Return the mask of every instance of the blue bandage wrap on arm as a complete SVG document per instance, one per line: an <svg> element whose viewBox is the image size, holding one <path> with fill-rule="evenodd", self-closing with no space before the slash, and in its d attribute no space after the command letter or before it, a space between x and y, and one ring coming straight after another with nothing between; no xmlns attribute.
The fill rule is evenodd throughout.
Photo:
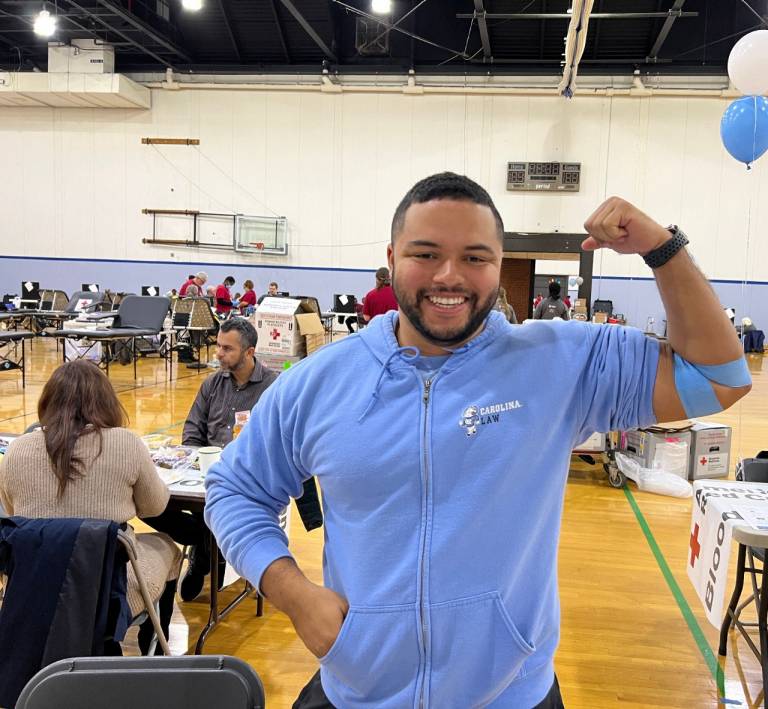
<svg viewBox="0 0 768 709"><path fill-rule="evenodd" d="M721 365L701 365L693 364L674 353L674 375L676 389L688 417L703 416L719 412L723 408L709 382L711 381L729 387L739 387L751 384L751 378L746 361L743 357Z"/></svg>

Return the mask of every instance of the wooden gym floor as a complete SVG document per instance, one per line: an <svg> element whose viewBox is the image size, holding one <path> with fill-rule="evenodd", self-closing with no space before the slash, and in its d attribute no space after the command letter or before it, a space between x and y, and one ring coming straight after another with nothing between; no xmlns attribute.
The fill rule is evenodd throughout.
<svg viewBox="0 0 768 709"><path fill-rule="evenodd" d="M720 669L717 656L718 632L707 621L686 573L691 502L639 492L632 483L626 491L611 489L600 466L589 466L574 459L567 489L559 558L559 571L562 606L562 638L555 665L568 709L604 707L759 707L763 700L759 664L742 638L731 635L728 657ZM286 618L266 602L264 618L255 617L255 603L248 599L209 636L205 652L233 654L250 662L264 680L269 707L281 709L289 706L318 665L298 639ZM153 357L140 360L138 380L133 382L132 367L113 366L109 375L130 417L130 427L139 434L162 431L179 439L185 416L207 371L175 370L173 382L167 381L162 363ZM53 341L37 339L28 353L27 388L22 390L20 372L0 372L0 432L21 432L36 419L36 404L44 382L60 361ZM754 384L752 393L730 411L710 419L734 426L731 472L737 455L748 457L768 446L768 385L764 377L764 356L749 355ZM206 590L196 601L177 605L170 644L175 655L190 649L207 617L208 598ZM322 529L306 534L294 509L291 530L291 549L304 570L314 581L321 582ZM233 595L235 585L222 593L224 602Z"/></svg>

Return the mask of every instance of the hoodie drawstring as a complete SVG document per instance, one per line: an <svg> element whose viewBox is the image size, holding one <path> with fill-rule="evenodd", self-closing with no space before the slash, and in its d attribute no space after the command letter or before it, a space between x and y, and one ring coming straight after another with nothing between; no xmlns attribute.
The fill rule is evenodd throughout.
<svg viewBox="0 0 768 709"><path fill-rule="evenodd" d="M367 406L357 421L359 423L363 420L376 404L378 399L378 394L384 374L390 374L389 367L391 360L396 357L402 355L405 359L414 361L420 357L420 352L417 347L409 346L395 348L389 355L382 365L375 385Z"/></svg>

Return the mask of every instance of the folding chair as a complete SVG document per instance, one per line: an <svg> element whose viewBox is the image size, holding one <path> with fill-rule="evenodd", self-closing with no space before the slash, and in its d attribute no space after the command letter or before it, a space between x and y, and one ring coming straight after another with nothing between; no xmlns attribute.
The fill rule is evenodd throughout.
<svg viewBox="0 0 768 709"><path fill-rule="evenodd" d="M90 709L166 709L261 709L265 707L264 688L258 675L246 662L231 656L194 655L177 657L105 658L74 658L57 662L43 669L27 683L16 704L16 709L83 709L86 705Z"/></svg>
<svg viewBox="0 0 768 709"><path fill-rule="evenodd" d="M200 362L200 354L203 344L206 348L206 360L209 360L209 347L211 343L211 337L215 337L219 329L219 322L213 312L208 298L200 297L176 299L172 316L172 327L176 331L177 347L179 342L186 342L198 361L187 365L191 369L206 369L207 363Z"/></svg>
<svg viewBox="0 0 768 709"><path fill-rule="evenodd" d="M27 680L40 668L66 657L102 651L110 637L97 634L103 632L108 634L149 618L154 632L148 652L153 653L157 641L165 654L170 652L159 618L140 568L131 538L118 524L110 520L55 518L36 519L12 517L3 519L0 530L3 547L1 572L8 575L2 609L4 615L2 657L7 662L12 652L22 646L19 663L0 680L3 706L12 706ZM143 611L130 619L122 612L118 618L112 614L119 609L105 602L120 584L119 579L127 559L134 571L144 607ZM63 540L72 540L72 556L67 567L51 562L47 556L58 552ZM28 627L19 625L17 620L22 611L40 615L44 622L32 623ZM52 569L44 581L41 577L41 569L47 558ZM101 579L100 586L93 588L93 578Z"/></svg>
<svg viewBox="0 0 768 709"><path fill-rule="evenodd" d="M731 626L740 632L752 651L761 662L764 692L768 692L768 576L765 564L767 539L765 532L747 527L736 527L733 531L733 538L739 545L735 587L721 627L718 652L720 656L726 656L728 635ZM768 461L764 450L755 458L742 459L736 469L736 479L745 482L768 483ZM742 612L753 602L755 606L758 620L754 622L745 622L740 619ZM746 600L739 604L744 581L747 573L751 579L752 593ZM745 629L758 628L760 648L756 644ZM756 566L756 561L760 561L761 567Z"/></svg>

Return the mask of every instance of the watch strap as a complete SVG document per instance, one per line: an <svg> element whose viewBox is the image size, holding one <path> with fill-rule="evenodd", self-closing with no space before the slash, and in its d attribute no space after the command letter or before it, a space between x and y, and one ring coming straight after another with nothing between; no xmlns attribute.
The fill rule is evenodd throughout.
<svg viewBox="0 0 768 709"><path fill-rule="evenodd" d="M659 247L649 252L643 257L646 264L652 269L656 269L662 266L666 263L690 242L687 237L677 226L673 226L667 227L673 237Z"/></svg>

